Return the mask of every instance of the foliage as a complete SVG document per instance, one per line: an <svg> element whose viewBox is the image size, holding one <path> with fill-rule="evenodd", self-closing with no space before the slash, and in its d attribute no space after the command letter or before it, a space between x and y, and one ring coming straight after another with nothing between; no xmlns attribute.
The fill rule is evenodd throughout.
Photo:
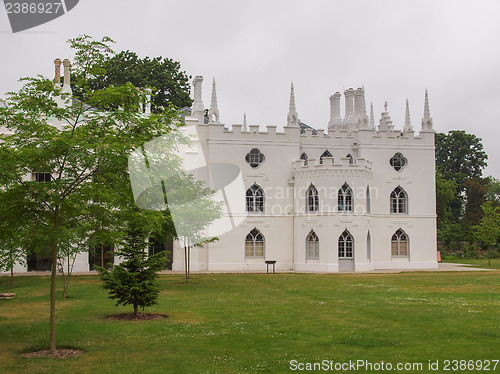
<svg viewBox="0 0 500 374"><path fill-rule="evenodd" d="M116 253L125 259L119 264L114 266L111 271L101 267L96 267L104 284L103 288L109 290L110 298L117 300L115 305L132 305L134 309L134 316L138 316L138 307L144 308L156 304L160 290L156 281L158 276L158 272L164 268L166 261L165 252L161 252L154 255L148 256L146 249L147 244L146 239L149 234L150 230L144 230L144 226L140 228L134 225L130 227L121 248Z"/></svg>
<svg viewBox="0 0 500 374"><path fill-rule="evenodd" d="M486 201L494 197L497 186L493 178L481 178L483 170L487 165L487 156L483 149L481 139L472 134L468 134L463 131L456 130L446 133L435 133L436 162L436 205L438 232L438 239L444 242L448 249L463 242L468 242L467 246L472 244L474 237L471 227L478 224L483 214L480 206ZM461 249L461 253L465 256L477 255L477 250ZM497 191L500 192L500 184Z"/></svg>
<svg viewBox="0 0 500 374"><path fill-rule="evenodd" d="M445 179L455 181L458 187L460 193L464 188L463 183L468 179L481 177L483 169L487 166L487 155L483 149L481 139L472 134L469 134L464 131L458 130L454 130L447 133L435 133L436 159L436 166L441 172Z"/></svg>
<svg viewBox="0 0 500 374"><path fill-rule="evenodd" d="M483 215L483 211L481 207L486 201L486 194L487 190L486 188L488 180L485 178L471 178L464 182L466 197L465 207L463 216L462 221L466 228L468 228L479 223Z"/></svg>
<svg viewBox="0 0 500 374"><path fill-rule="evenodd" d="M151 58L147 57L140 59L136 53L127 50L110 56L102 61L102 63L92 76L88 79L86 84L87 90L94 91L101 90L108 87L119 86L123 86L130 82L134 87L145 88L152 88L153 97L152 101L153 103L152 112L159 112L164 110L172 105L180 108L191 105L191 100L189 96L190 88L189 81L190 77L185 72L180 70L180 63L168 58L159 57ZM76 97L84 97L83 92L79 86L75 84L74 90Z"/></svg>
<svg viewBox="0 0 500 374"><path fill-rule="evenodd" d="M50 349L55 352L55 297L57 260L68 246L77 229L93 215L93 198L99 194L105 200L105 205L119 210L127 200L122 198L130 192L127 171L127 155L134 149L148 141L170 131L170 124L176 113L169 111L145 116L139 112L140 103L144 100L146 92L128 84L118 87L108 87L97 90L89 89L88 81L102 74L102 65L112 53L109 37L97 41L86 35L68 40L75 53L73 69L79 76L73 85L80 88L81 100L70 101L69 95L61 91L61 87L43 76L22 79L24 85L18 93L9 93L7 108L0 108L0 114L8 132L0 141L0 183L5 201L9 201L2 214L3 219L14 223L20 217L28 217L30 221L30 234L28 240L31 248L40 251L49 249L52 263L50 324ZM38 183L32 179L32 172L51 173L51 179ZM95 107L110 109L96 113ZM96 176L103 180L99 183L95 183Z"/></svg>
<svg viewBox="0 0 500 374"><path fill-rule="evenodd" d="M500 238L500 207L494 206L492 202L488 201L481 206L484 213L484 215L481 219L479 224L475 225L473 228L475 235L476 240L484 244L485 248L492 247L496 247L497 243Z"/></svg>
<svg viewBox="0 0 500 374"><path fill-rule="evenodd" d="M491 201L496 206L500 206L500 180L490 176L489 178L488 176L488 182L486 186L487 191L486 192L486 200Z"/></svg>
<svg viewBox="0 0 500 374"><path fill-rule="evenodd" d="M452 212L450 208L450 204L454 199L456 194L457 186L455 181L450 181L443 178L439 170L436 170L436 208L437 218L438 238L443 241L443 236L446 236L445 233L450 227L452 223Z"/></svg>

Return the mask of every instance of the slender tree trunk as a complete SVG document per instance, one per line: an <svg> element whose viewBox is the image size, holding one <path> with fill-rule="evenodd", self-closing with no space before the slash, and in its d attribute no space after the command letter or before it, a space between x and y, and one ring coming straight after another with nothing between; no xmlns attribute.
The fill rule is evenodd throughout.
<svg viewBox="0 0 500 374"><path fill-rule="evenodd" d="M138 305L134 305L134 317L137 317L138 315Z"/></svg>
<svg viewBox="0 0 500 374"><path fill-rule="evenodd" d="M103 245L101 242L101 267L104 267L104 263L103 254L104 253L103 250Z"/></svg>
<svg viewBox="0 0 500 374"><path fill-rule="evenodd" d="M185 283L188 283L188 262L187 258L188 258L187 254L187 250L186 243L184 242L185 262Z"/></svg>
<svg viewBox="0 0 500 374"><path fill-rule="evenodd" d="M187 275L189 280L190 278L190 243L188 240L187 252L188 250L187 261L188 265L187 266Z"/></svg>
<svg viewBox="0 0 500 374"><path fill-rule="evenodd" d="M58 243L57 236L52 246L52 268L51 281L50 304L50 352L56 352L55 329L55 320L56 302L55 300L56 286L57 261ZM54 230L56 235L58 235L59 229L59 206L56 206L54 214Z"/></svg>
<svg viewBox="0 0 500 374"><path fill-rule="evenodd" d="M10 284L11 288L14 288L14 278L13 269L13 265L10 270L11 276L11 280Z"/></svg>

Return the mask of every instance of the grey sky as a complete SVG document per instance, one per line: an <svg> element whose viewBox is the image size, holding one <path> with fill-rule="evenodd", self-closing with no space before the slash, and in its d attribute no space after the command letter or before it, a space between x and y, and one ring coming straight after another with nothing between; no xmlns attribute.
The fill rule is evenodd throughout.
<svg viewBox="0 0 500 374"><path fill-rule="evenodd" d="M283 126L286 122L290 84L294 81L297 109L301 121L317 128L325 128L329 119L329 96L336 91L365 86L367 104L373 101L377 123L385 101L389 102L389 112L397 129L403 127L405 100L409 99L412 123L416 130L420 130L425 87L429 90L430 108L436 130L442 132L460 128L481 137L489 158L486 174L500 177L500 148L497 143L500 132L500 1L415 1L393 0L382 1L272 0L235 1L189 0L168 1L152 0L81 0L67 15L28 31L12 34L5 9L0 9L0 94L20 88L17 78L39 74L53 76L53 58L73 58L65 40L84 33L97 37L109 36L116 41L115 50L128 49L137 52L141 57L162 55L180 61L182 67L189 75L204 75L204 105L209 107L212 77L217 80L218 104L222 122L228 124L241 123L245 111L250 124Z"/></svg>

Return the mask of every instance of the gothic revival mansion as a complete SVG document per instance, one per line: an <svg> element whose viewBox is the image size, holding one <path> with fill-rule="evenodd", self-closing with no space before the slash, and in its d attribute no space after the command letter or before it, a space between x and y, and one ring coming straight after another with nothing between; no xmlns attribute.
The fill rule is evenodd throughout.
<svg viewBox="0 0 500 374"><path fill-rule="evenodd" d="M338 91L330 97L330 117L327 134L299 122L292 85L287 123L282 132L270 125L264 130L257 125L233 125L229 128L220 123L214 81L208 121L202 99L202 77L194 77L194 102L185 118L185 130L193 136L191 147L182 150L187 170L190 165L228 163L239 167L241 190L226 203L224 219L232 224L232 228L221 233L218 241L191 248L191 271L266 271L266 261L275 261L276 271L334 272L345 271L367 271L381 269L422 269L437 268L436 247L435 169L434 134L426 91L421 127L417 135L412 125L407 101L405 122L402 129L395 129L386 106L376 126L372 104L369 117L367 113L364 88L349 89L344 92L345 116L341 116L341 95ZM184 250L178 242L163 245L156 243L149 251L172 249L170 269L184 271ZM101 262L92 251L79 253L74 265L74 271L88 271ZM27 267L16 265L14 271L47 270L50 265L47 259L28 258ZM65 60L63 92L71 93L69 61ZM60 60L56 60L56 83L59 75ZM110 254L104 261L121 261ZM38 180L47 176L34 175Z"/></svg>
<svg viewBox="0 0 500 374"><path fill-rule="evenodd" d="M402 129L395 129L386 106L376 126L372 106L367 116L364 88L349 89L344 92L345 117L340 116L341 95L338 91L330 97L330 117L327 134L301 123L298 117L292 84L287 124L280 133L275 126L268 126L264 131L257 125L240 124L229 128L220 123L214 80L208 122L205 116L201 94L202 76L194 80L194 102L189 116L185 117L186 125L196 129L197 137L188 157L197 157L197 152L203 152L207 163L233 163L239 167L244 183L242 211L227 211L225 215L241 223L219 236L219 241L192 250L191 269L195 271L261 271L266 269L265 261L276 261L277 271L291 270L313 272L365 271L380 269L422 269L437 268L436 249L435 168L434 133L426 91L420 131L416 134L412 125L407 101L405 122ZM174 243L172 270L184 270L184 251Z"/></svg>

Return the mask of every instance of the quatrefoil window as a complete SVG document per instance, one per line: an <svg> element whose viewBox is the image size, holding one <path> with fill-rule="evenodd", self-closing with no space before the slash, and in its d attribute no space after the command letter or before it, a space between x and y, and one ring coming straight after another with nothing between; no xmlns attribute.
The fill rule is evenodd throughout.
<svg viewBox="0 0 500 374"><path fill-rule="evenodd" d="M246 162L248 162L249 163L251 167L256 168L265 161L265 156L261 153L259 149L253 148L250 152L246 154Z"/></svg>

